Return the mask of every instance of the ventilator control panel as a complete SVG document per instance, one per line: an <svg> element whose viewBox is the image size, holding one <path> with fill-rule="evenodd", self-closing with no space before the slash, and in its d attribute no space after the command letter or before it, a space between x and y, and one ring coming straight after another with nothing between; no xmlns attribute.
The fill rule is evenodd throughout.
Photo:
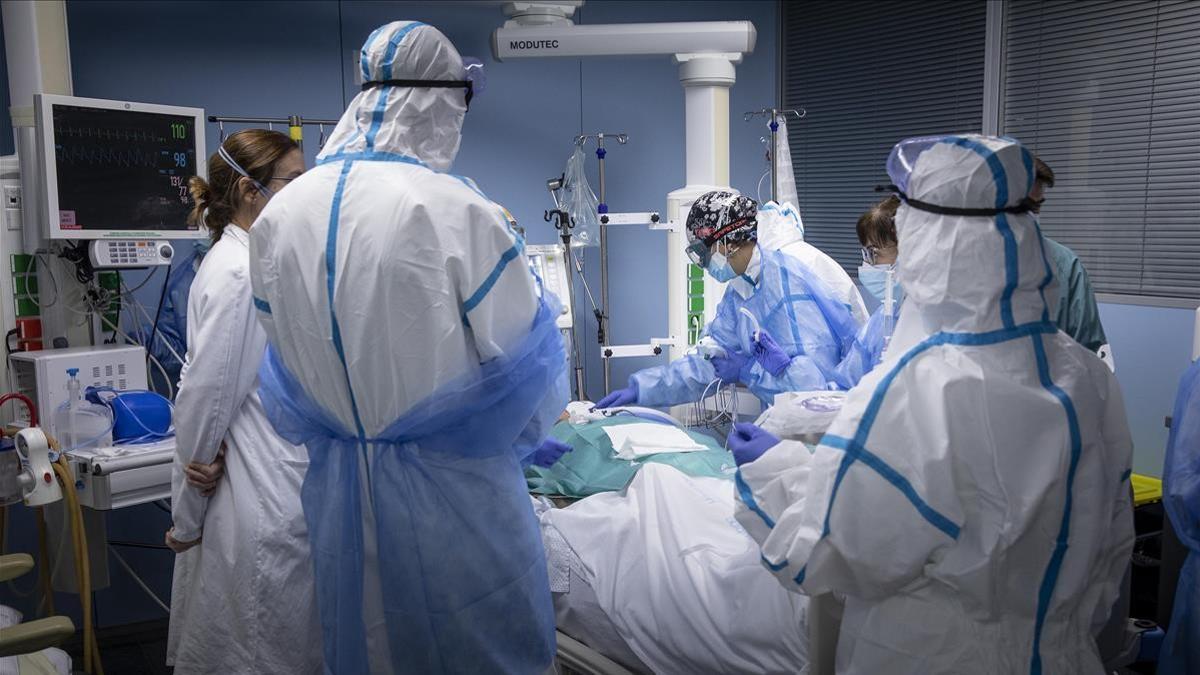
<svg viewBox="0 0 1200 675"><path fill-rule="evenodd" d="M174 252L171 244L164 240L96 240L90 244L90 259L94 269L135 268L170 264Z"/></svg>
<svg viewBox="0 0 1200 675"><path fill-rule="evenodd" d="M545 289L553 293L562 304L562 313L558 318L556 323L560 330L570 330L573 326L573 314L567 276L567 261L561 245L530 245L525 248L525 253L532 269L541 279Z"/></svg>

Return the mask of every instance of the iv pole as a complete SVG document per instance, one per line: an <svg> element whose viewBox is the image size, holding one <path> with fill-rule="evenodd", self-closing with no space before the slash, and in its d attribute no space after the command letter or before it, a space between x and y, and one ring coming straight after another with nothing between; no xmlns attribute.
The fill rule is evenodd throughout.
<svg viewBox="0 0 1200 675"><path fill-rule="evenodd" d="M571 246L572 230L576 223L563 208L558 196L558 191L563 187L565 176L546 181L556 209L544 212L544 221L553 222L563 243L566 268L566 276L568 300L574 306L575 296L572 263L576 262ZM572 311L573 323L571 329L570 341L575 391L575 400L586 400L584 367L580 357L578 334L575 323L576 312ZM588 293L590 300L590 289Z"/></svg>
<svg viewBox="0 0 1200 675"><path fill-rule="evenodd" d="M306 119L298 115L292 115L285 118L262 118L223 116L209 115L207 119L211 123L217 123L220 130L219 143L223 143L225 137L224 124L228 122L234 124L267 124L272 130L274 124L286 125L289 130L289 136L303 149L303 125L317 126L321 129L317 147L324 146L325 135L324 126L337 126L339 120Z"/></svg>
<svg viewBox="0 0 1200 675"><path fill-rule="evenodd" d="M595 134L583 134L575 137L575 144L580 145L595 137L597 144L596 154L599 166L599 196L598 213L600 217L599 234L601 287L601 309L597 316L598 321L597 338L602 348L610 346L609 328L610 306L608 276L608 246L607 237L608 221L604 216L609 213L606 196L605 158L607 152L603 145L606 138L614 138L620 146L626 144L629 136L624 133L609 133L602 132ZM605 394L610 391L611 377L611 367L608 359L603 359L603 381Z"/></svg>
<svg viewBox="0 0 1200 675"><path fill-rule="evenodd" d="M744 114L744 120L748 122L755 117L764 117L769 119L769 126L771 133L771 155L770 159L771 183L771 193L772 201L778 201L778 170L776 161L778 144L777 134L779 127L778 119L792 116L796 119L803 119L807 112L803 110L791 109L766 108L756 111L749 111Z"/></svg>

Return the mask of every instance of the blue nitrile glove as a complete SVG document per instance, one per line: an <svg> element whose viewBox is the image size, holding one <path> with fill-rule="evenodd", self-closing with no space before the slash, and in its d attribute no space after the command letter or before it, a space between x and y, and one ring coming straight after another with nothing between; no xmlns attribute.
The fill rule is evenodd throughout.
<svg viewBox="0 0 1200 675"><path fill-rule="evenodd" d="M636 384L631 382L629 387L613 391L596 403L594 409L602 409L629 405L637 403L638 393Z"/></svg>
<svg viewBox="0 0 1200 675"><path fill-rule="evenodd" d="M779 443L780 439L756 425L748 423L735 423L734 428L728 438L728 446L731 451L738 467L756 460L768 450Z"/></svg>
<svg viewBox="0 0 1200 675"><path fill-rule="evenodd" d="M549 468L565 454L572 451L573 447L565 443L559 441L553 438L547 438L532 455L532 464L544 468Z"/></svg>
<svg viewBox="0 0 1200 675"><path fill-rule="evenodd" d="M741 380L740 373L750 358L737 352L730 352L723 356L713 356L710 360L713 366L717 376L723 382L729 384L738 384Z"/></svg>
<svg viewBox="0 0 1200 675"><path fill-rule="evenodd" d="M765 371L774 376L778 376L784 372L791 362L791 359L769 333L764 330L759 332L758 338L755 348L755 358Z"/></svg>

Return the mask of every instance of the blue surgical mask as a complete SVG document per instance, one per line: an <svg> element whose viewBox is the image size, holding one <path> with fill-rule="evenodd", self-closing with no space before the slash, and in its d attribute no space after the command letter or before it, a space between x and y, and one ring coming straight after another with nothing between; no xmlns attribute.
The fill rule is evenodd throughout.
<svg viewBox="0 0 1200 675"><path fill-rule="evenodd" d="M903 296L903 290L895 280L894 265L869 265L865 263L858 268L858 277L865 290L880 302L884 301L888 282L890 277L893 287L893 301L898 304Z"/></svg>
<svg viewBox="0 0 1200 675"><path fill-rule="evenodd" d="M730 265L725 255L719 252L714 251L711 256L705 269L716 280L722 282L727 282L737 277L736 273Z"/></svg>

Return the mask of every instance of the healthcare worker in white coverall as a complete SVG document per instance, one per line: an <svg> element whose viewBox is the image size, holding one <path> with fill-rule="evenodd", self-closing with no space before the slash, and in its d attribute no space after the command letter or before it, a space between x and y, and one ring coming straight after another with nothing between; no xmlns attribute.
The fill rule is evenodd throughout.
<svg viewBox="0 0 1200 675"><path fill-rule="evenodd" d="M227 137L208 162L208 180L192 178L190 185L195 205L192 222L203 222L216 241L196 272L187 307L187 355L174 413L177 447L172 496L173 527L166 541L177 553L172 591L168 659L178 673L322 673L319 626L307 535L300 502L300 488L307 463L305 450L282 439L270 426L258 395L256 374L266 346L266 336L254 313L250 278L249 229L267 202L304 171L303 157L297 145L283 133L250 128ZM225 476L200 475L205 469L225 464Z"/></svg>
<svg viewBox="0 0 1200 675"><path fill-rule="evenodd" d="M1110 615L1133 544L1130 474L1132 445L1118 382L1100 359L1053 325L1053 275L1037 223L1024 200L1033 179L1032 157L1015 141L979 136L949 136L906 141L894 148L888 170L904 203L895 215L900 247L898 274L906 299L887 358L849 393L845 406L813 453L797 442L781 441L753 425L738 425L729 442L740 467L735 477L739 520L761 544L763 561L786 588L812 595L834 591L846 597L836 656L838 673L871 674L1031 673L1062 674L1103 672L1095 637Z"/></svg>
<svg viewBox="0 0 1200 675"><path fill-rule="evenodd" d="M522 473L567 402L566 356L554 321L558 305L523 261L523 242L500 208L469 180L449 174L474 86L455 47L435 27L401 20L381 27L366 40L359 62L364 83L310 171L264 210L250 237L255 303L270 340L260 388L271 421L284 437L306 444L311 460L301 496L311 539L327 667L334 673L541 673L554 654L554 619L543 548Z"/></svg>

